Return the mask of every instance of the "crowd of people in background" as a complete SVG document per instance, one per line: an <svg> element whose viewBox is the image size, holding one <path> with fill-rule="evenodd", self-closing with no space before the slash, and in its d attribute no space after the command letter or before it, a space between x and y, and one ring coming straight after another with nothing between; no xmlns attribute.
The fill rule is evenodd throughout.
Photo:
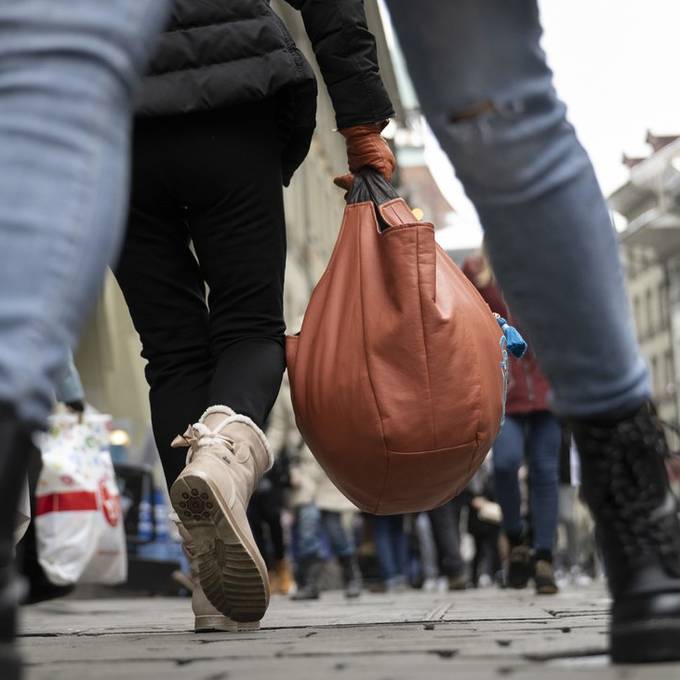
<svg viewBox="0 0 680 680"><path fill-rule="evenodd" d="M297 430L287 375L264 429L276 462L259 483L249 503L248 517L257 544L267 565L272 592L299 600L317 600L323 591L342 588L347 598L357 598L364 591L395 593L413 589L442 592L493 586L524 589L533 581L537 595L558 593L558 583L587 584L599 572L590 516L579 496L579 464L571 432L548 410L549 385L532 352L520 360L511 358L505 422L489 456L462 494L442 506L418 514L379 516L359 512L326 475ZM493 311L512 319L483 247L464 262L463 269ZM30 585L28 601L47 599L68 592L50 583L38 564L33 527L19 546L24 572ZM72 357L68 358L57 383L57 399L70 412L83 413L87 401ZM177 581L190 592L193 584L187 574Z"/></svg>
<svg viewBox="0 0 680 680"><path fill-rule="evenodd" d="M596 574L595 552L588 538L592 530L578 496L577 459L570 434L548 410L548 384L532 354L526 359L512 361L506 420L493 452L462 494L441 507L413 515L377 516L359 512L336 488L313 457L296 427L287 379L266 425L266 432L276 458L275 466L262 480L249 506L249 519L268 568L273 591L300 600L318 599L323 590L343 587L347 597L358 597L363 589L393 593L412 588L443 591L490 586L525 588L533 581L537 594L556 594L559 582L585 583ZM483 251L466 262L464 269L495 312L510 316Z"/></svg>
<svg viewBox="0 0 680 680"><path fill-rule="evenodd" d="M507 416L490 465L455 502L426 515L358 518L334 501L331 488L290 427L275 451L264 434L286 364L283 309L286 227L282 192L309 151L316 124L317 83L314 70L267 0L232 0L228 3L27 0L0 4L0 168L0 236L4 254L0 285L0 677L19 680L22 665L14 643L18 592L13 570L15 518L37 433L46 429L57 375L99 291L106 266L113 265L143 346L155 438L183 546L190 563L194 629L234 632L258 629L269 605L268 565L282 591L294 574L300 599L319 597L329 556L338 560L346 594L354 597L373 574L388 592L435 580L454 590L491 579L521 589L533 579L539 594L558 590L556 536L560 513L567 518L568 551L581 560L577 495L560 492L560 454L572 448L544 399L548 384L534 391L544 369L554 395L549 406L569 424L579 452L580 472L568 461L570 484L580 475L582 494L593 518L612 600L608 649L615 664L680 660L680 523L665 464L670 452L652 400L648 371L635 336L611 219L591 163L569 123L542 48L538 2L386 0L420 106L480 218L494 271L482 262L471 277L493 306L517 314L542 365L512 366ZM349 174L370 168L390 183L398 163L381 132L396 112L380 74L377 49L360 0L333 3L287 0L300 12L346 145ZM278 521L269 502L253 505L255 533L246 514L255 490L281 499ZM468 572L463 520L474 537L473 575ZM263 479L277 455L289 470ZM335 180L348 189L351 174ZM494 291L496 274L504 295Z"/></svg>
<svg viewBox="0 0 680 680"><path fill-rule="evenodd" d="M275 469L265 477L251 503L249 513L261 551L267 563L273 592L300 600L318 599L324 590L344 589L346 597L358 597L362 591L396 593L411 589L443 592L490 586L524 588L534 581L537 594L555 594L559 584L585 585L598 574L590 520L568 475L573 452L567 444L571 440L567 432L554 453L561 472L557 491L559 515L555 519L555 543L550 556L551 588L547 588L540 572L541 552L532 548L535 524L531 509L531 490L530 466L524 462L517 467L523 542L523 579L516 579L517 544L504 530L504 516L495 491L495 458L493 453L462 495L445 505L429 512L410 515L375 516L360 512L343 499L334 506L336 491L317 463L309 456L281 449ZM313 495L310 488L312 481L329 493Z"/></svg>

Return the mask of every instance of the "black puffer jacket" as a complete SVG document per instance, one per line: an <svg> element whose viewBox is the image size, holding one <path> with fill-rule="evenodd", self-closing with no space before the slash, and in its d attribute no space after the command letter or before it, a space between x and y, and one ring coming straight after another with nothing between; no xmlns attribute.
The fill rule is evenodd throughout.
<svg viewBox="0 0 680 680"><path fill-rule="evenodd" d="M175 0L170 25L160 38L160 43L138 96L137 113L141 116L172 115L217 109L237 104L250 103L274 96L280 97L284 180L286 184L307 153L315 123L317 89L313 72L283 23L265 0ZM379 76L375 43L367 27L362 0L286 0L300 10L334 106L338 128L383 120L394 114L391 103Z"/></svg>

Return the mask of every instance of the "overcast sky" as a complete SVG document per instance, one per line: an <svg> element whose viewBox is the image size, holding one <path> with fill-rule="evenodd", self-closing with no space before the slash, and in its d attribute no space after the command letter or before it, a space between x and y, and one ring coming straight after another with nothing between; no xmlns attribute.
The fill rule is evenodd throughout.
<svg viewBox="0 0 680 680"><path fill-rule="evenodd" d="M545 32L543 44L554 72L558 91L569 107L569 118L576 128L579 138L590 154L603 190L609 194L627 179L627 172L621 161L622 152L644 155L648 152L644 139L647 128L658 134L680 134L680 51L677 44L680 27L680 0L539 0ZM446 245L466 245L478 239L478 232L464 223L475 220L457 189L450 192L450 200L454 201L462 217L454 229L447 230ZM428 156L442 188L453 186L444 161L428 148Z"/></svg>

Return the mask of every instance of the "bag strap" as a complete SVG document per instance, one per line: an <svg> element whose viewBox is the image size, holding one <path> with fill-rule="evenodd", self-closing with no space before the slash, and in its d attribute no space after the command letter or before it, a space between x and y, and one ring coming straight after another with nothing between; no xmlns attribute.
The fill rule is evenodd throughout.
<svg viewBox="0 0 680 680"><path fill-rule="evenodd" d="M351 189L346 196L346 203L351 204L366 202L372 202L377 206L399 197L395 189L381 174L369 167L365 167L355 175Z"/></svg>
<svg viewBox="0 0 680 680"><path fill-rule="evenodd" d="M380 210L380 206L399 197L395 189L381 174L369 167L367 167L355 174L352 186L346 197L347 205L369 202L373 203L376 209L375 211L380 230L383 231L391 226L383 217Z"/></svg>

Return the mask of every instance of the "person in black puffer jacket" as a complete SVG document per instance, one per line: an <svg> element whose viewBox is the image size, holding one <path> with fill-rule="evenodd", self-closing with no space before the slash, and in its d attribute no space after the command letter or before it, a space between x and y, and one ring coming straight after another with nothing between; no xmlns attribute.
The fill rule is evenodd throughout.
<svg viewBox="0 0 680 680"><path fill-rule="evenodd" d="M170 24L160 42L138 97L133 146L132 191L127 234L116 274L143 345L154 432L185 547L192 561L196 629L236 630L257 627L269 603L267 571L245 516L249 497L272 460L261 428L275 400L284 368L283 285L286 245L282 190L307 154L315 124L317 89L313 71L267 0L175 0ZM369 165L390 179L395 160L380 132L394 111L379 74L375 41L368 29L362 0L287 0L300 11L336 112L337 127L346 139L350 173ZM189 461L171 448L171 440L190 423L194 423L173 445L190 447ZM337 181L346 187L347 175Z"/></svg>

